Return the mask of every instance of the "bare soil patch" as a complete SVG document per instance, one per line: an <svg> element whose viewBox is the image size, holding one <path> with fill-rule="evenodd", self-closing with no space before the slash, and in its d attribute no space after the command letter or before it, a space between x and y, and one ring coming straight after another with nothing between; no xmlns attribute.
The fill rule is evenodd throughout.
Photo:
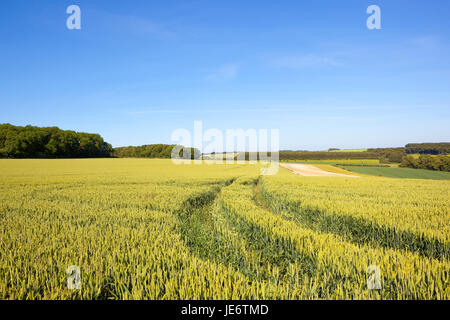
<svg viewBox="0 0 450 320"><path fill-rule="evenodd" d="M293 173L298 174L304 176L319 176L323 177L327 176L334 177L343 177L358 178L358 176L352 175L342 174L325 171L313 165L301 164L280 163L280 167L281 166L292 171Z"/></svg>

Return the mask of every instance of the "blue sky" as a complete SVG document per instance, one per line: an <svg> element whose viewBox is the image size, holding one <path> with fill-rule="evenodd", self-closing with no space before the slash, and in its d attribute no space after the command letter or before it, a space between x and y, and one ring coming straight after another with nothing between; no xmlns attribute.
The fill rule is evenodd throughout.
<svg viewBox="0 0 450 320"><path fill-rule="evenodd" d="M4 0L0 2L0 122L18 125L58 126L63 129L99 133L114 146L169 143L172 131L179 128L193 129L193 120L202 120L205 128L279 129L281 149L312 149L400 146L410 142L450 141L450 1L378 1L349 0L271 1L196 1ZM82 30L66 29L66 8L73 3L81 7ZM366 9L371 3L381 7L381 30L368 30Z"/></svg>

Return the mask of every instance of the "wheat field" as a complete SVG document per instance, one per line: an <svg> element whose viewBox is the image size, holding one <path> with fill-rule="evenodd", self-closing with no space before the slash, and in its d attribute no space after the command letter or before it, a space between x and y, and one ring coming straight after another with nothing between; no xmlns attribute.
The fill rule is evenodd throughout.
<svg viewBox="0 0 450 320"><path fill-rule="evenodd" d="M450 181L396 179L362 176L358 179L327 177L302 177L281 169L276 176L260 176L260 166L248 164L203 164L175 165L169 160L127 159L0 160L0 299L449 299ZM68 266L79 266L81 287L77 290L68 289ZM379 269L381 287L374 290L367 288L371 265Z"/></svg>

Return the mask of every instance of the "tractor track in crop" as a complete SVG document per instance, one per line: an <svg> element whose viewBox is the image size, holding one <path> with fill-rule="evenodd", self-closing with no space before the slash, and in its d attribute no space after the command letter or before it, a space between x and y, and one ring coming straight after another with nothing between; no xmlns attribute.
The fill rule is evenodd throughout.
<svg viewBox="0 0 450 320"><path fill-rule="evenodd" d="M394 229L386 226L381 226L364 219L335 213L329 214L318 209L303 208L298 204L292 204L277 198L264 189L261 176L255 185L254 191L255 197L255 203L261 207L281 216L286 220L291 220L300 225L319 233L330 233L341 237L345 240L360 245L368 245L372 247L381 247L389 249L402 250L407 250L418 254L423 257L440 260L449 260L449 249L448 245L441 241L423 236L410 231Z"/></svg>

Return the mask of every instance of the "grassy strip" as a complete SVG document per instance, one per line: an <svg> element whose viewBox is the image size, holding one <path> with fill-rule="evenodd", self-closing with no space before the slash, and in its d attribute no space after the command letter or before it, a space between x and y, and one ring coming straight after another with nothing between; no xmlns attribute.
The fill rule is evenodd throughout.
<svg viewBox="0 0 450 320"><path fill-rule="evenodd" d="M344 163L340 162L342 163L336 163L333 165L338 166L348 166L363 167L367 167L384 168L390 168L391 166L387 164L367 164L363 163L359 164L353 163Z"/></svg>
<svg viewBox="0 0 450 320"><path fill-rule="evenodd" d="M314 272L313 266L316 265L311 257L301 256L290 240L274 237L271 233L264 230L257 225L248 221L242 216L231 210L226 201L221 198L220 203L221 207L227 217L228 221L232 222L232 227L246 240L250 247L252 249L259 253L261 257L261 263L274 265L278 267L280 276L283 276L287 274L292 264L298 264L302 266L302 273L307 273L311 276Z"/></svg>
<svg viewBox="0 0 450 320"><path fill-rule="evenodd" d="M233 179L220 186L215 186L208 191L201 193L190 198L184 203L177 212L180 224L181 237L192 253L200 258L210 260L227 266L231 266L240 271L245 275L253 278L255 273L253 266L252 261L248 260L242 249L242 244L238 243L222 232L217 224L214 214L217 209L216 200L222 188L233 183Z"/></svg>
<svg viewBox="0 0 450 320"><path fill-rule="evenodd" d="M420 169L402 168L372 167L365 166L343 165L342 168L349 171L367 175L380 176L392 178L419 179L446 180L450 180L450 172L445 172L435 171Z"/></svg>
<svg viewBox="0 0 450 320"><path fill-rule="evenodd" d="M379 165L379 162L380 163L378 159L338 159L316 160L313 159L309 160L296 160L282 159L281 162L291 163L312 164L329 164L334 165L338 164L347 165Z"/></svg>
<svg viewBox="0 0 450 320"><path fill-rule="evenodd" d="M301 274L312 274L314 262L309 259L305 260L296 250L290 242L275 239L255 225L249 223L241 217L228 210L225 204L220 198L221 187L214 187L210 191L194 196L186 201L178 213L180 220L181 237L192 253L203 259L207 259L233 268L245 276L251 281L266 281L276 286L280 284L291 287L291 290L303 280L299 273L291 270L301 270ZM244 185L254 185L256 180L243 182Z"/></svg>

